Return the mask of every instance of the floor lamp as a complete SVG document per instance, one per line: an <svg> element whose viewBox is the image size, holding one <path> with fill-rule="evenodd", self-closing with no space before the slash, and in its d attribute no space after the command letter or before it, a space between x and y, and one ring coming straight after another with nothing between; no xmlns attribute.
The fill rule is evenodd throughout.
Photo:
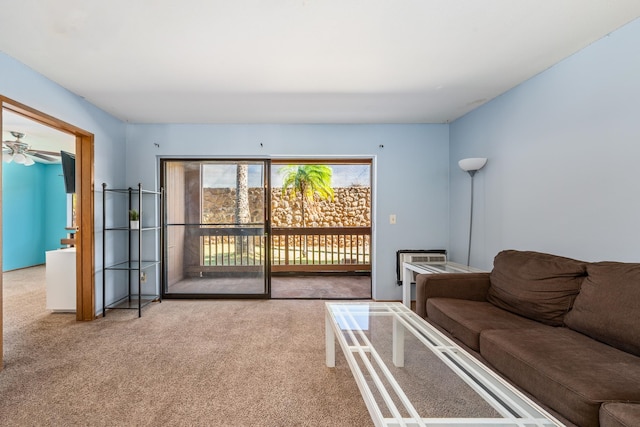
<svg viewBox="0 0 640 427"><path fill-rule="evenodd" d="M472 231L473 215L474 193L474 176L478 170L485 166L488 158L467 158L459 161L458 163L460 168L464 171L468 172L471 177L471 192L470 207L469 230L468 244L467 265L468 267L470 264L470 257L471 247Z"/></svg>

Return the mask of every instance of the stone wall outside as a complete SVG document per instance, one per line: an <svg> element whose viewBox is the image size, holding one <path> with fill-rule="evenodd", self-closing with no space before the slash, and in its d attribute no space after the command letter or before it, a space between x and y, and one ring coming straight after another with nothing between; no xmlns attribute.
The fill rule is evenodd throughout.
<svg viewBox="0 0 640 427"><path fill-rule="evenodd" d="M371 187L346 187L344 188L334 188L334 201L317 200L312 204L305 202L306 227L369 227L371 223ZM203 204L204 223L234 223L235 211L235 189L221 188L205 188ZM289 191L283 196L281 188L273 188L272 193L272 227L303 227L300 195L290 200ZM262 189L252 187L249 191L249 201L252 222L261 222L263 218Z"/></svg>

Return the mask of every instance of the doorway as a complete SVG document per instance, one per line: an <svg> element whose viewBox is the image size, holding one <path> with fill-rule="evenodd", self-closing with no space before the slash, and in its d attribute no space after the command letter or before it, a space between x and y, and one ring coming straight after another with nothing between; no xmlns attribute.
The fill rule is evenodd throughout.
<svg viewBox="0 0 640 427"><path fill-rule="evenodd" d="M161 159L161 185L165 191L165 227L163 243L163 298L274 298L297 299L372 299L372 230L371 226L372 186L372 159L328 160L269 160ZM301 197L299 186L302 174L323 174L305 197Z"/></svg>
<svg viewBox="0 0 640 427"><path fill-rule="evenodd" d="M73 168L64 169L67 164L63 164L61 152L75 153L75 140L73 136L6 110L3 114L3 166L2 170L3 188L4 250L3 257L3 272L45 264L46 252L57 250L73 244L71 239L75 232L75 221L73 215L73 181L65 185L65 170L70 173ZM69 308L75 310L75 298ZM76 249L68 249L72 253Z"/></svg>
<svg viewBox="0 0 640 427"><path fill-rule="evenodd" d="M76 249L76 320L93 320L95 316L95 248L93 231L94 225L94 201L93 197L94 159L94 135L84 130L11 99L0 95L0 135L2 131L2 120L4 111L10 111L14 113L67 133L75 137L76 167L75 175L77 199L76 216L78 230L75 241ZM3 366L3 350L2 281L0 275L0 370ZM0 208L2 201L2 195L0 191ZM0 268L2 255L0 250ZM3 219L0 215L0 226ZM3 239L0 234L0 244ZM2 167L0 162L0 173Z"/></svg>
<svg viewBox="0 0 640 427"><path fill-rule="evenodd" d="M270 164L268 160L196 160L162 159L161 164L161 184L165 191L165 209L163 253L164 276L162 290L163 298L270 298L270 241L268 237L270 197L268 192Z"/></svg>

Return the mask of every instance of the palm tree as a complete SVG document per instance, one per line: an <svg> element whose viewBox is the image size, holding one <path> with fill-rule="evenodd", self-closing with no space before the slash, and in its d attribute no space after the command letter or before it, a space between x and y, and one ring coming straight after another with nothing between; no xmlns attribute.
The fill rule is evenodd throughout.
<svg viewBox="0 0 640 427"><path fill-rule="evenodd" d="M331 185L332 171L331 167L324 165L316 165L306 164L304 165L291 165L283 167L279 171L280 174L284 174L282 192L283 196L286 193L287 189L291 189L289 197L293 198L300 194L301 200L302 226L306 228L305 211L305 200L312 203L316 194L320 200L329 200L333 201L334 195L334 191Z"/></svg>
<svg viewBox="0 0 640 427"><path fill-rule="evenodd" d="M238 163L236 166L236 206L235 219L236 225L246 224L251 222L249 206L248 183L248 164ZM253 246L249 238L247 238L247 245L242 244L244 238L241 234L240 235L235 236L235 249L236 257L239 253L241 262L246 253L247 258L252 250L253 252Z"/></svg>
<svg viewBox="0 0 640 427"><path fill-rule="evenodd" d="M236 168L236 224L243 224L251 222L250 221L248 186L248 164L237 163Z"/></svg>

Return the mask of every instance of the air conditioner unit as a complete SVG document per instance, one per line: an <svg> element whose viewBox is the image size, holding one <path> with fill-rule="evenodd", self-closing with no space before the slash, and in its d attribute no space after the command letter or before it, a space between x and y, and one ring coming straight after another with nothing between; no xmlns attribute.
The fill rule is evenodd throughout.
<svg viewBox="0 0 640 427"><path fill-rule="evenodd" d="M417 251L413 252L405 251L398 251L397 256L397 285L402 285L404 270L402 266L404 262L415 262L431 264L443 264L447 262L445 251L439 251L431 250L433 251L424 250L422 251ZM412 272L411 282L415 282L417 273L416 272Z"/></svg>

